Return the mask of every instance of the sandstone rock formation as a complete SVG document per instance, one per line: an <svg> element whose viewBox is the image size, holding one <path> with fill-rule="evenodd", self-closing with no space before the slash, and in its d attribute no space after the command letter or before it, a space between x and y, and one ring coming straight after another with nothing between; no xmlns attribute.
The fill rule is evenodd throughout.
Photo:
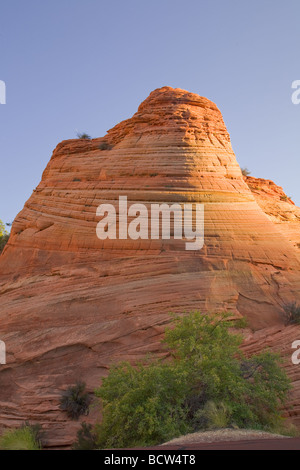
<svg viewBox="0 0 300 470"><path fill-rule="evenodd" d="M179 313L195 309L220 311L229 310L240 316L246 316L254 329L282 328L281 312L285 303L300 299L300 270L299 251L282 231L281 224L277 224L277 208L273 215L274 196L270 195L270 204L252 186L251 178L244 179L232 149L229 136L219 110L211 101L180 89L164 87L151 93L132 118L118 124L103 137L91 140L80 139L64 141L57 146L43 174L41 182L14 221L10 239L0 259L0 339L7 343L7 366L0 366L1 395L0 400L0 427L13 426L27 419L41 423L46 430L49 445L62 446L71 444L78 424L69 422L59 410L59 398L62 390L80 378L85 381L92 392L113 361L126 359L134 361L149 351L160 353L160 337L171 311ZM103 201L117 205L118 196L127 195L129 203L142 202L148 206L152 203L201 202L205 204L205 245L201 251L185 251L181 240L99 240L96 236L96 209ZM90 420L94 419L97 412L93 410Z"/></svg>
<svg viewBox="0 0 300 470"><path fill-rule="evenodd" d="M292 200L286 195L282 188L278 186L272 181L247 176L249 177L244 178L252 192L258 204L262 209L271 221L275 223L277 227L292 243L298 252L300 252L300 208L296 206Z"/></svg>

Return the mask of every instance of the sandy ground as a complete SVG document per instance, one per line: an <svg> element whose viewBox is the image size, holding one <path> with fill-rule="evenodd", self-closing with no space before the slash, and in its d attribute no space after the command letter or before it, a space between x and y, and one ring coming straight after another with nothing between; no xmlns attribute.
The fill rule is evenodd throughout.
<svg viewBox="0 0 300 470"><path fill-rule="evenodd" d="M208 443L212 443L228 441L232 442L235 441L247 441L251 440L274 439L288 439L288 437L280 435L268 433L263 431L234 429L223 429L214 431L198 432L190 434L173 439L170 441L163 444L161 446L170 445L174 446L181 445L191 444Z"/></svg>

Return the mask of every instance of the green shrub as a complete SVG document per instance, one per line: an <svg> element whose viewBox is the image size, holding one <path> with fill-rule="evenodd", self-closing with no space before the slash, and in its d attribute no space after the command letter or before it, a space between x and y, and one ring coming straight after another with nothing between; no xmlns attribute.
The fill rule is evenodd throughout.
<svg viewBox="0 0 300 470"><path fill-rule="evenodd" d="M284 371L280 367L280 359L277 354L267 351L248 359L244 358L239 348L242 342L242 336L231 333L230 328L233 324L228 315L215 316L203 315L197 312L187 316L175 319L175 328L166 331L166 343L174 350L175 354L190 372L189 377L194 386L192 396L193 401L200 394L199 409L203 408L208 401L225 404L229 411L231 424L247 428L272 426L273 421L280 417L280 408L290 388L290 383Z"/></svg>
<svg viewBox="0 0 300 470"><path fill-rule="evenodd" d="M232 333L231 326L237 328L238 323L232 321L228 314L202 315L199 311L173 319L173 327L166 330L164 343L169 351L168 360L149 360L136 366L125 363L114 366L95 394L101 399L103 420L96 430L98 438L97 443L99 448L143 446L157 444L188 432L219 427L232 426L251 428L270 429L278 424L281 419L280 410L290 387L286 374L279 366L279 357L268 351L245 359L240 350L242 339L240 335Z"/></svg>
<svg viewBox="0 0 300 470"><path fill-rule="evenodd" d="M191 431L185 419L185 411L183 406L188 387L186 372L179 367L154 361L147 365L140 364L136 368L126 362L112 368L108 377L104 379L102 387L96 390L96 395L102 399L103 407L103 421L97 428L99 448L112 447L128 447L134 445L144 446L167 440L173 437Z"/></svg>
<svg viewBox="0 0 300 470"><path fill-rule="evenodd" d="M286 325L295 324L300 324L300 305L299 305L295 302L291 303L289 303L284 306L284 318Z"/></svg>
<svg viewBox="0 0 300 470"><path fill-rule="evenodd" d="M95 450L97 447L96 443L97 439L97 436L93 430L93 428L91 424L86 424L88 423L83 422L80 429L78 430L77 435L77 441L73 444L72 449L75 450Z"/></svg>
<svg viewBox="0 0 300 470"><path fill-rule="evenodd" d="M39 431L39 427L26 424L16 429L5 431L3 435L0 438L0 450L41 450L41 444L38 435Z"/></svg>
<svg viewBox="0 0 300 470"><path fill-rule="evenodd" d="M86 391L86 385L82 382L78 382L75 386L70 386L67 390L63 392L60 402L60 409L66 412L69 418L76 420L78 419L80 415L84 415L88 414L89 407L91 403L91 399L89 395Z"/></svg>
<svg viewBox="0 0 300 470"><path fill-rule="evenodd" d="M91 140L91 136L89 134L85 133L77 133L77 138L80 139Z"/></svg>

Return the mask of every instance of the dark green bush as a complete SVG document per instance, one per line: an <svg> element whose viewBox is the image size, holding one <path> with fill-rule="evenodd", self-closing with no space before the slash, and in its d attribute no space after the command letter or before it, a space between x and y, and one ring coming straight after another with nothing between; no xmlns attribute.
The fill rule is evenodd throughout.
<svg viewBox="0 0 300 470"><path fill-rule="evenodd" d="M75 385L70 387L65 391L63 393L60 402L60 409L66 412L69 418L76 420L78 419L80 415L84 415L88 414L90 403L91 405L91 399L89 395L86 391L86 386L84 382L79 382Z"/></svg>
<svg viewBox="0 0 300 470"><path fill-rule="evenodd" d="M72 449L75 450L95 450L97 447L96 443L97 439L97 436L93 429L93 425L83 422L80 429L78 430L77 435L77 441L73 444Z"/></svg>
<svg viewBox="0 0 300 470"><path fill-rule="evenodd" d="M286 325L295 324L300 324L300 305L299 305L295 302L291 303L289 303L284 306L284 318Z"/></svg>
<svg viewBox="0 0 300 470"><path fill-rule="evenodd" d="M173 319L173 328L167 329L164 342L169 351L169 359L164 361L152 360L134 367L127 362L114 366L100 388L96 390L96 395L101 399L103 419L101 424L97 426L98 448L142 446L156 444L188 432L219 427L236 426L246 428L256 428L271 429L281 421L280 408L284 402L290 386L286 374L279 366L279 357L268 351L250 358L243 357L240 348L242 337L232 333L229 327L238 325L229 319L229 315L206 315L197 312Z"/></svg>
<svg viewBox="0 0 300 470"><path fill-rule="evenodd" d="M101 142L99 145L99 149L102 150L110 150L114 147L112 145L107 142Z"/></svg>
<svg viewBox="0 0 300 470"><path fill-rule="evenodd" d="M77 133L77 138L80 139L91 140L91 136L86 133Z"/></svg>

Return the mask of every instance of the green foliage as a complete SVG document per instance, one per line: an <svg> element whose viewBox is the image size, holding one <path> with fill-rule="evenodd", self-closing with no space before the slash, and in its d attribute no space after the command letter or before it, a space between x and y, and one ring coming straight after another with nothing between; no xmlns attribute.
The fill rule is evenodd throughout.
<svg viewBox="0 0 300 470"><path fill-rule="evenodd" d="M249 176L251 173L246 167L245 168L241 168L242 174L244 176Z"/></svg>
<svg viewBox="0 0 300 470"><path fill-rule="evenodd" d="M88 414L89 407L91 403L91 399L89 395L86 391L86 385L82 382L78 382L76 385L68 387L68 389L63 392L60 402L60 409L66 412L69 418L76 420L78 419L80 415L84 415Z"/></svg>
<svg viewBox="0 0 300 470"><path fill-rule="evenodd" d="M112 368L108 377L103 380L102 387L96 390L96 395L102 399L103 409L103 421L97 429L98 437L98 444L99 448L112 447L128 447L134 445L144 446L160 442L189 431L190 429L185 419L184 401L188 388L187 373L180 367L154 361L146 365L140 364L135 368L128 363L123 363Z"/></svg>
<svg viewBox="0 0 300 470"><path fill-rule="evenodd" d="M0 253L2 252L9 238L9 235L5 229L5 227L4 223L0 220Z"/></svg>
<svg viewBox="0 0 300 470"><path fill-rule="evenodd" d="M96 443L97 437L97 436L93 430L92 424L88 424L84 422L82 422L81 427L78 431L77 434L77 440L73 445L72 449L75 450L95 450L97 447Z"/></svg>
<svg viewBox="0 0 300 470"><path fill-rule="evenodd" d="M231 413L230 410L225 403L221 402L220 403L216 403L212 401L207 401L203 408L199 408L195 413L193 419L195 428L195 424L198 429L220 429L225 428L229 425Z"/></svg>
<svg viewBox="0 0 300 470"><path fill-rule="evenodd" d="M287 304L284 307L284 318L285 322L287 325L294 324L300 324L300 305L299 305L295 302Z"/></svg>
<svg viewBox="0 0 300 470"><path fill-rule="evenodd" d="M242 336L230 332L230 326L234 325L228 315L215 316L202 315L197 312L185 317L175 319L175 328L166 331L166 342L175 352L180 361L185 363L185 368L190 371L189 376L194 386L194 391L189 399L194 401L194 411L197 397L199 409L203 408L208 401L214 401L218 406L221 402L229 410L230 424L245 428L256 427L267 427L272 425L280 415L280 406L284 401L290 387L288 378L283 370L279 367L280 361L279 356L268 351L247 359L243 357L239 348L242 341Z"/></svg>
<svg viewBox="0 0 300 470"><path fill-rule="evenodd" d="M91 140L91 136L89 134L85 133L78 133L76 134L78 139L80 139Z"/></svg>
<svg viewBox="0 0 300 470"><path fill-rule="evenodd" d="M16 429L6 431L0 438L0 450L41 450L41 445L39 437L40 426L30 426L27 422L26 424Z"/></svg>
<svg viewBox="0 0 300 470"><path fill-rule="evenodd" d="M240 351L242 336L232 332L232 327L237 328L239 323L232 320L229 314L204 315L199 312L195 312L188 315L173 318L173 327L166 330L164 343L169 351L169 357L167 361L150 360L146 363L135 366L125 363L114 366L100 388L96 390L96 395L102 400L103 422L97 426L98 446L104 448L142 446L160 443L182 434L193 431L234 426L249 428L271 429L280 423L280 407L284 402L290 386L286 375L279 365L279 357L268 351L246 359Z"/></svg>

